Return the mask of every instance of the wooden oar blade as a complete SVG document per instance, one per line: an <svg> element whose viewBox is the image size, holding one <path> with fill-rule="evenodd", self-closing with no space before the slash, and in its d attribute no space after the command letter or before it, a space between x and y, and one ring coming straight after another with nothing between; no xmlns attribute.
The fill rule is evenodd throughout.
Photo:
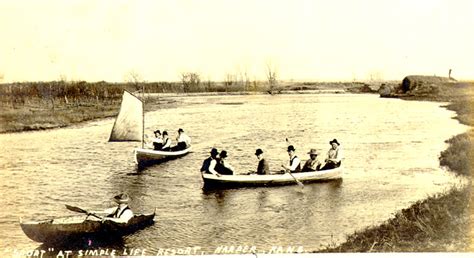
<svg viewBox="0 0 474 258"><path fill-rule="evenodd" d="M65 204L67 205L65 205L67 209L72 211L81 213L85 213L87 214L88 212L78 207L69 205Z"/></svg>

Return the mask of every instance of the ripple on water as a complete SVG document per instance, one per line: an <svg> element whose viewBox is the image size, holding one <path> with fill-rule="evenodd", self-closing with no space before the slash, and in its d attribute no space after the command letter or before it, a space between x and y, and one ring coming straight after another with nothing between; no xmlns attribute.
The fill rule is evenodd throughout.
<svg viewBox="0 0 474 258"><path fill-rule="evenodd" d="M111 243L118 248L146 248L156 252L160 248L199 246L210 251L221 245L253 244L263 249L276 245L302 245L307 250L318 249L323 245L344 240L345 235L390 218L395 212L428 195L444 191L459 183L451 174L439 168L438 154L446 146L444 140L455 134L463 132L466 128L450 118L452 113L438 107L438 103L422 102L407 102L380 98L370 95L324 95L241 96L191 97L182 100L199 103L188 108L162 109L146 114L146 133L156 128L174 133L179 127L184 128L193 139L193 153L182 158L148 168L138 173L132 157L133 148L141 144L132 142L107 143L113 120L109 119L64 129L0 135L1 146L11 146L8 152L1 152L0 188L4 206L0 213L0 251L6 247L35 248L39 245L31 241L23 234L17 222L19 217L40 218L75 214L64 208L65 203L88 209L98 210L115 205L110 198L120 192L127 192L131 197L130 206L136 211L150 211L157 207L156 224L127 237L121 243ZM257 163L254 153L256 148L263 148L271 169L278 169L281 164L288 161L285 138L289 138L301 159L307 159L307 152L311 147L320 150L323 157L329 146L328 141L336 137L342 144L346 155L343 181L306 185L302 191L297 185L266 188L251 188L209 191L203 190L199 168L212 147L228 150L230 163L240 171L255 170ZM338 116L334 119L330 110L337 110ZM240 105L217 105L222 102Z"/></svg>

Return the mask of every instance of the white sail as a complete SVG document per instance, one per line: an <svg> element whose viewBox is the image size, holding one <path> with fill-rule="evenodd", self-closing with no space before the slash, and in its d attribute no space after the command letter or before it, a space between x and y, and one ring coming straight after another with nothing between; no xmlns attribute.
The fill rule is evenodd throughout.
<svg viewBox="0 0 474 258"><path fill-rule="evenodd" d="M124 91L120 110L115 122L110 136L109 141L142 141L143 137L143 105L142 101L135 96L128 92Z"/></svg>

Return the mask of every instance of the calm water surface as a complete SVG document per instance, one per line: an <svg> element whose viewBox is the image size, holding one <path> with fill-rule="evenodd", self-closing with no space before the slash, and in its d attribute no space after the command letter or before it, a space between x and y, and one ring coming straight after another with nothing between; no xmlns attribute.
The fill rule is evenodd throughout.
<svg viewBox="0 0 474 258"><path fill-rule="evenodd" d="M151 211L157 207L156 224L127 237L120 243L114 243L113 247L146 248L151 256L161 248L179 248L200 246L203 251L213 252L220 245L253 245L263 252L273 246L303 246L305 250L315 250L329 244L343 241L346 235L388 219L397 211L425 197L464 183L462 178L457 178L439 167L438 155L446 146L443 140L465 131L466 127L453 120L454 113L440 107L441 103L406 101L391 99L382 99L375 95L322 94L318 95L241 96L190 97L179 99L187 104L181 108L157 110L146 114L146 130L150 135L153 129L170 130L173 138L177 128L182 127L193 138L193 153L181 159L150 167L138 174L133 160L132 149L140 144L133 142L111 143L107 142L114 119L102 120L63 129L0 135L0 191L1 195L0 224L0 252L11 253L12 249L26 249L45 248L24 235L19 225L19 219L41 219L74 214L64 208L64 204L76 205L85 209L98 210L114 205L109 198L123 190L132 196L131 207L137 211ZM298 156L306 161L309 148L316 148L326 153L331 139L337 138L346 152L344 181L306 185L302 191L298 186L204 191L199 171L202 160L206 158L211 147L228 150L230 163L243 172L256 169L255 148L262 148L273 170L288 159L285 140L287 136L295 146Z"/></svg>

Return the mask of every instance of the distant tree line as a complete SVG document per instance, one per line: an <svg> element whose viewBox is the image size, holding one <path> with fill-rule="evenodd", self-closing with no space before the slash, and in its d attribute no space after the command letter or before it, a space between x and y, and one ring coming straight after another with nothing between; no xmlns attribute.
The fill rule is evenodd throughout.
<svg viewBox="0 0 474 258"><path fill-rule="evenodd" d="M249 91L265 91L268 86L265 82L260 82L247 80L243 82L226 80L225 82L216 82L208 80L203 82L199 74L195 73L183 73L180 82L144 82L136 80L123 83L110 83L103 81L97 82L71 81L59 80L61 81L41 82L7 83L0 84L0 106L9 106L13 108L26 105L30 106L41 105L41 106L48 105L53 109L59 106L78 105L89 105L94 102L108 104L120 101L123 91L126 90L136 94L145 90L145 93L177 93L200 92L226 92Z"/></svg>

